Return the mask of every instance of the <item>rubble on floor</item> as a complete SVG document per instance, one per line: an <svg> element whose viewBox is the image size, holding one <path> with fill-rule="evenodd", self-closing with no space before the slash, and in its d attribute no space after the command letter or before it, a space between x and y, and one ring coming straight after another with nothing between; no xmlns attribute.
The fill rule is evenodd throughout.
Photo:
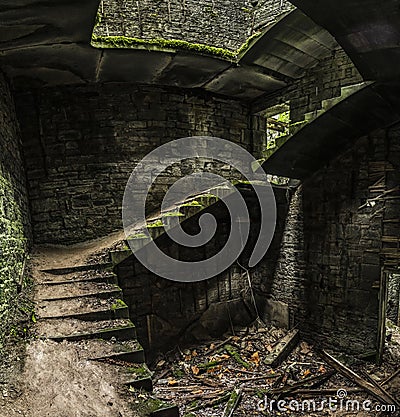
<svg viewBox="0 0 400 417"><path fill-rule="evenodd" d="M360 406L367 400L371 401L371 408L383 402L379 400L390 398L395 402L400 396L400 329L394 326L390 329L391 334L388 338L383 365L379 366L359 360L347 358L342 355L323 353L305 341L297 341L297 331L288 332L281 329L266 326L257 320L250 328L239 330L234 335L221 340L187 349L179 348L159 356L153 364L154 373L153 377L154 387L153 393L131 390L137 402L162 401L166 404L175 404L179 406L181 417L213 417L279 415L304 415L311 416L332 415L364 415L362 409L355 414L350 414L344 409L340 409L340 399L345 405L347 400L359 401ZM327 406L322 410L313 411L312 400L318 408L324 399L334 398L339 402L336 411L332 411ZM311 401L308 412L294 412L288 405L292 399L299 403L306 400ZM284 356L271 366L271 356L275 354ZM277 400L286 400L286 408L277 409ZM287 351L279 348L282 343L290 347ZM275 400L275 406L271 407L271 400ZM164 416L176 416L173 412ZM349 369L350 377L343 368ZM339 364L334 365L329 357ZM376 410L372 415L381 415Z"/></svg>

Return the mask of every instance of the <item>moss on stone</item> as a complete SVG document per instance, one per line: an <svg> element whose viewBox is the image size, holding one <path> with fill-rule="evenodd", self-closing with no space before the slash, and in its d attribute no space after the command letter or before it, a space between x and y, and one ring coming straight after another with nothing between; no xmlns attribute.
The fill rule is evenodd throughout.
<svg viewBox="0 0 400 417"><path fill-rule="evenodd" d="M174 212L169 212L162 215L162 217L182 217L185 215L181 213L176 211L172 211Z"/></svg>
<svg viewBox="0 0 400 417"><path fill-rule="evenodd" d="M262 36L262 32L256 32L248 38L236 52L236 56L239 61L240 59L257 40Z"/></svg>
<svg viewBox="0 0 400 417"><path fill-rule="evenodd" d="M196 200L195 200L188 202L181 205L179 206L182 207L203 207L201 203Z"/></svg>
<svg viewBox="0 0 400 417"><path fill-rule="evenodd" d="M112 310L114 311L118 309L125 308L127 307L126 303L122 300L120 299L118 299L112 304L111 309Z"/></svg>
<svg viewBox="0 0 400 417"><path fill-rule="evenodd" d="M148 368L143 364L136 364L138 365L129 367L126 369L128 373L137 375L139 377L143 377L150 376Z"/></svg>
<svg viewBox="0 0 400 417"><path fill-rule="evenodd" d="M9 175L2 173L0 168L0 272L0 349L2 348L4 340L8 335L14 336L15 330L14 320L17 315L16 311L19 305L18 298L18 286L21 278L26 279L22 274L24 267L24 261L26 252L27 240L24 235L23 213L19 204L15 197L18 194Z"/></svg>
<svg viewBox="0 0 400 417"><path fill-rule="evenodd" d="M249 49L256 40L260 37L261 33L258 32L247 39L245 43L237 50L233 51L226 49L198 43L191 43L183 40L158 38L150 39L142 39L133 37L117 36L101 36L93 34L91 43L93 47L99 48L134 49L142 49L169 52L175 52L178 50L183 50L218 57L233 62L237 62L240 57Z"/></svg>
<svg viewBox="0 0 400 417"><path fill-rule="evenodd" d="M160 38L158 39L143 39L120 36L102 36L92 35L92 46L99 48L113 48L136 49L142 49L174 52L177 50L185 50L220 57L227 60L235 61L237 54L234 52L221 48L210 46L204 44L192 43L181 40L169 40Z"/></svg>
<svg viewBox="0 0 400 417"><path fill-rule="evenodd" d="M151 415L151 413L152 413L158 410L162 409L166 407L166 403L163 402L163 401L153 397L143 398L143 394L141 394L142 396L137 398L137 402L138 402L136 409L140 416L147 417Z"/></svg>
<svg viewBox="0 0 400 417"><path fill-rule="evenodd" d="M129 235L127 238L128 242L130 240L138 239L149 238L149 236L144 233L135 233L137 234Z"/></svg>
<svg viewBox="0 0 400 417"><path fill-rule="evenodd" d="M147 228L150 228L163 227L164 225L161 219L159 219L155 221L147 224Z"/></svg>

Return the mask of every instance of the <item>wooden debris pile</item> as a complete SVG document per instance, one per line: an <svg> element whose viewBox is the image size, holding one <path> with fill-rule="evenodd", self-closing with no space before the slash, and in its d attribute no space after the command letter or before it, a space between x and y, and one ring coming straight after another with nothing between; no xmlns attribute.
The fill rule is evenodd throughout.
<svg viewBox="0 0 400 417"><path fill-rule="evenodd" d="M298 330L287 331L257 325L217 342L182 350L178 347L173 351L159 357L154 364L154 396L167 403L172 403L179 406L181 417L216 417L277 415L299 415L288 410L284 412L275 409L266 411L263 407L265 399L278 401L283 399L300 401L311 398L317 401L329 397L336 398L339 389L350 399L370 400L372 403L397 405L399 411L400 382L399 363L391 362L381 368L358 360L350 367L333 355L318 349L299 339ZM315 413L301 414L311 416L338 415L326 409ZM400 360L400 354L395 360Z"/></svg>

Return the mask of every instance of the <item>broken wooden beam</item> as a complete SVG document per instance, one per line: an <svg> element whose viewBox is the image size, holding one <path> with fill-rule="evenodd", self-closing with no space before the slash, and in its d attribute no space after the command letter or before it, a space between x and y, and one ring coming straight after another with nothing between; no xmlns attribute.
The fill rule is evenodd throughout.
<svg viewBox="0 0 400 417"><path fill-rule="evenodd" d="M284 361L286 360L293 350L297 345L299 341L299 330L294 329L281 339L273 349L266 357L264 360L264 363L272 367L276 367L280 365Z"/></svg>
<svg viewBox="0 0 400 417"><path fill-rule="evenodd" d="M387 384L394 379L399 375L400 375L400 367L396 372L383 381L380 385L383 386Z"/></svg>
<svg viewBox="0 0 400 417"><path fill-rule="evenodd" d="M228 401L229 400L231 396L231 392L226 392L224 391L221 395L216 398L214 398L211 400L195 406L196 407L190 407L189 405L188 409L191 411L197 411L206 408L214 407ZM203 397L200 397L200 399L204 399L204 395Z"/></svg>
<svg viewBox="0 0 400 417"><path fill-rule="evenodd" d="M242 394L241 390L235 388L232 392L224 411L223 416L224 417L232 417L241 399Z"/></svg>
<svg viewBox="0 0 400 417"><path fill-rule="evenodd" d="M328 371L328 372L308 378L302 380L290 385L286 385L280 388L276 388L271 390L272 393L277 394L281 394L286 395L292 393L296 393L300 389L306 389L315 388L321 385L331 378L337 371Z"/></svg>
<svg viewBox="0 0 400 417"><path fill-rule="evenodd" d="M372 384L364 379L338 360L322 349L319 353L322 359L324 359L328 365L335 369L344 376L354 383L361 387L379 401L386 404L399 406L398 402L384 391L381 387Z"/></svg>

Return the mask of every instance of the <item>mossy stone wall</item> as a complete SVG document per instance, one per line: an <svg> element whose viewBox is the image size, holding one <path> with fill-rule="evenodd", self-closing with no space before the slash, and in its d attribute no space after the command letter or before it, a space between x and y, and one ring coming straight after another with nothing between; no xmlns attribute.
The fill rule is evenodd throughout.
<svg viewBox="0 0 400 417"><path fill-rule="evenodd" d="M260 0L256 2L247 0L121 0L103 0L100 5L98 13L97 24L94 29L94 34L98 36L124 36L133 38L178 40L209 45L233 51L239 49L249 36L271 23L282 14L293 8L292 4L286 0Z"/></svg>
<svg viewBox="0 0 400 417"><path fill-rule="evenodd" d="M13 312L18 286L20 282L23 265L27 250L29 235L28 208L25 183L25 177L20 150L20 137L15 112L13 99L7 83L2 74L0 74L0 348L6 334L10 332L12 326Z"/></svg>

